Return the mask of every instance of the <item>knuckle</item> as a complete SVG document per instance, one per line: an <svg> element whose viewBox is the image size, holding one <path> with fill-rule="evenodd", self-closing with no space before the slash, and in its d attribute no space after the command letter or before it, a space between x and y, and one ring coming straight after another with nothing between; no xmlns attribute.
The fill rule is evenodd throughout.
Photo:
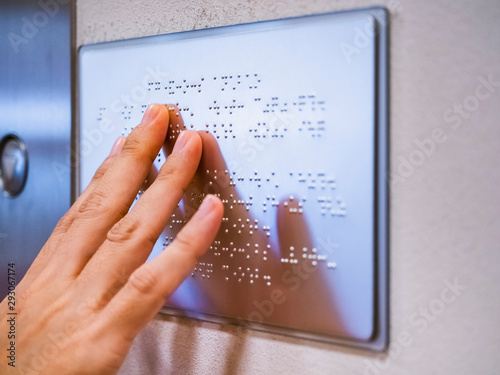
<svg viewBox="0 0 500 375"><path fill-rule="evenodd" d="M99 189L97 187L84 201L79 208L79 214L86 214L92 216L102 212L107 209L107 204L108 198L106 194Z"/></svg>
<svg viewBox="0 0 500 375"><path fill-rule="evenodd" d="M96 187L82 203L78 208L78 215L76 215L76 219L93 219L102 216L109 217L110 220L118 221L126 215L130 207L129 203L113 202L110 195L113 194L113 188L101 181L99 186Z"/></svg>
<svg viewBox="0 0 500 375"><path fill-rule="evenodd" d="M112 160L117 156L108 156L100 166L95 173L92 179L93 183L94 182L102 178L102 177L108 169L111 164Z"/></svg>
<svg viewBox="0 0 500 375"><path fill-rule="evenodd" d="M60 219L53 231L53 235L58 235L66 233L67 231L71 226L74 220L74 217L68 212Z"/></svg>
<svg viewBox="0 0 500 375"><path fill-rule="evenodd" d="M136 131L133 135L131 134L127 139L123 147L122 152L133 155L140 152L142 150L141 143L138 138L136 133L140 132L140 129L135 129Z"/></svg>
<svg viewBox="0 0 500 375"><path fill-rule="evenodd" d="M163 165L165 166L160 169L160 172L158 176L157 175L157 180L164 181L168 181L172 179L175 176L179 175L181 171L181 164L179 163L166 163Z"/></svg>
<svg viewBox="0 0 500 375"><path fill-rule="evenodd" d="M146 141L142 135L144 131L141 127L137 127L127 138L122 150L123 154L131 158L141 160L145 159L152 164L155 159L156 153L152 154L148 151L150 147L145 147L145 141Z"/></svg>
<svg viewBox="0 0 500 375"><path fill-rule="evenodd" d="M134 246L138 246L141 248L152 248L158 239L158 235L153 232L144 226L141 226L141 221L135 217L131 213L120 220L111 228L107 235L107 241L118 244L123 244L127 242L133 242Z"/></svg>
<svg viewBox="0 0 500 375"><path fill-rule="evenodd" d="M114 243L123 243L131 240L139 227L139 223L136 219L131 216L126 216L116 223L110 230L107 235L107 240Z"/></svg>
<svg viewBox="0 0 500 375"><path fill-rule="evenodd" d="M99 295L99 296L88 300L86 306L87 311L96 312L100 311L105 308L112 296L109 296L105 291L103 294Z"/></svg>
<svg viewBox="0 0 500 375"><path fill-rule="evenodd" d="M141 294L150 294L155 291L158 284L158 278L151 269L150 267L145 267L143 266L132 273L130 277L128 282L131 288L132 288Z"/></svg>
<svg viewBox="0 0 500 375"><path fill-rule="evenodd" d="M183 175L184 171L183 163L179 163L165 163L160 170L155 182L158 181L159 184L168 184L172 195L180 198L186 191L190 181L185 179Z"/></svg>
<svg viewBox="0 0 500 375"><path fill-rule="evenodd" d="M186 251L190 249L192 247L192 243L189 239L189 237L184 231L180 231L176 237L176 241L177 245L182 251Z"/></svg>
<svg viewBox="0 0 500 375"><path fill-rule="evenodd" d="M201 254L198 254L199 252L195 243L192 239L191 235L185 231L180 231L176 237L175 241L176 245L180 252L182 252L186 255L193 258L195 262Z"/></svg>

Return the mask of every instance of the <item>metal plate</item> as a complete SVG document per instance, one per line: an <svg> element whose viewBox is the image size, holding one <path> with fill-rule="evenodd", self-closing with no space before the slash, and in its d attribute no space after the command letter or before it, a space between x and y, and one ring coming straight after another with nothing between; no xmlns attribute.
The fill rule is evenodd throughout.
<svg viewBox="0 0 500 375"><path fill-rule="evenodd" d="M17 195L0 193L0 268L7 271L7 263L15 263L16 277L18 283L50 235L57 222L70 206L71 178L70 144L71 138L71 2L66 6L59 3L30 0L5 0L0 3L0 100L0 140L9 135L17 136L22 139L29 161L24 189ZM0 282L0 300L7 294L7 282ZM19 159L15 166L20 167L23 160Z"/></svg>
<svg viewBox="0 0 500 375"><path fill-rule="evenodd" d="M384 178L387 161L387 13L379 8L305 17L84 46L79 53L79 99L80 191L86 186L118 136L127 135L139 121L150 102L177 103L186 128L206 131L212 135L196 179L154 248L152 258L170 243L206 192L218 194L225 204L225 218L217 239L192 273L166 304L164 311L211 321L244 324L257 329L381 350L387 344L387 236L387 192ZM167 157L162 150L154 164L158 169Z"/></svg>

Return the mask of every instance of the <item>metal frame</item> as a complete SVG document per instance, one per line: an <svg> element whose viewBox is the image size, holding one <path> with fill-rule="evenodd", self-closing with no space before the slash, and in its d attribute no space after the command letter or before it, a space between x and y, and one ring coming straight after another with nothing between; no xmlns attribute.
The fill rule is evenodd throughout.
<svg viewBox="0 0 500 375"><path fill-rule="evenodd" d="M373 337L367 342L322 337L304 332L292 331L279 327L252 323L244 324L250 329L290 336L297 338L326 342L377 351L383 351L388 347L389 335L389 190L387 177L389 169L389 23L390 19L388 11L382 7L374 7L340 12L335 13L362 12L373 17L376 21L378 34L376 39L378 44L376 60L377 66L377 85L376 106L377 110L376 127L376 155L374 155L375 171L375 213L377 217L375 221L376 265L375 275L376 279L375 302L376 300L375 329ZM170 41L225 34L268 29L278 26L282 23L292 24L296 18L289 18L262 22L177 33L168 35ZM163 307L162 312L168 314L187 317L206 322L222 324L232 324L241 325L238 320L211 315ZM79 165L75 163L73 173L73 200L79 195ZM117 45L126 44L148 44L155 43L154 38L138 38L132 40L113 42ZM75 122L73 145L77 155L79 142L78 137L79 130L78 121ZM76 101L74 109L74 118L79 119L78 98L75 93ZM106 48L109 43L94 44L92 48ZM307 17L320 17L323 15L312 15Z"/></svg>

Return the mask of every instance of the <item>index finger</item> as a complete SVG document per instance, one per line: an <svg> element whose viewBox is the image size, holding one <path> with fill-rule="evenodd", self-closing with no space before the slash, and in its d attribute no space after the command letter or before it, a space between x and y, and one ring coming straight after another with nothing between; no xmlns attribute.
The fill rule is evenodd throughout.
<svg viewBox="0 0 500 375"><path fill-rule="evenodd" d="M144 182L153 162L162 146L167 135L169 124L169 113L165 106L158 104L153 104L148 107L141 122L131 133L127 138L119 155L117 155L113 163L102 176L92 191L81 204L74 221L67 233L68 248L74 249L61 261L70 262L65 268L76 276L104 241L110 228L126 214L134 200L138 191ZM81 234L86 233L86 240L82 241Z"/></svg>

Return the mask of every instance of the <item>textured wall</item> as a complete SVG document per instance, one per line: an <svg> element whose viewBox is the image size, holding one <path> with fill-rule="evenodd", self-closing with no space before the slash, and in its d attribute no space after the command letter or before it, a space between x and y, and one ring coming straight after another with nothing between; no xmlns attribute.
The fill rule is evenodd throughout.
<svg viewBox="0 0 500 375"><path fill-rule="evenodd" d="M185 374L414 374L499 374L500 360L500 147L500 1L399 1L384 3L392 9L391 86L391 156L393 179L391 210L391 351L381 355L250 331L239 337L234 329L161 316L138 337L122 371L123 375L140 373ZM208 1L204 0L171 1L79 0L77 15L78 43L82 44L314 13L372 5L373 1L289 0ZM431 138L440 132L445 134L435 138L440 141L423 159L418 158L416 142ZM451 302L452 294L443 294L447 281L466 287L455 291L458 296ZM401 347L397 341L402 332L408 333ZM490 76L495 83L488 85L480 82ZM431 309L427 316L422 308Z"/></svg>

